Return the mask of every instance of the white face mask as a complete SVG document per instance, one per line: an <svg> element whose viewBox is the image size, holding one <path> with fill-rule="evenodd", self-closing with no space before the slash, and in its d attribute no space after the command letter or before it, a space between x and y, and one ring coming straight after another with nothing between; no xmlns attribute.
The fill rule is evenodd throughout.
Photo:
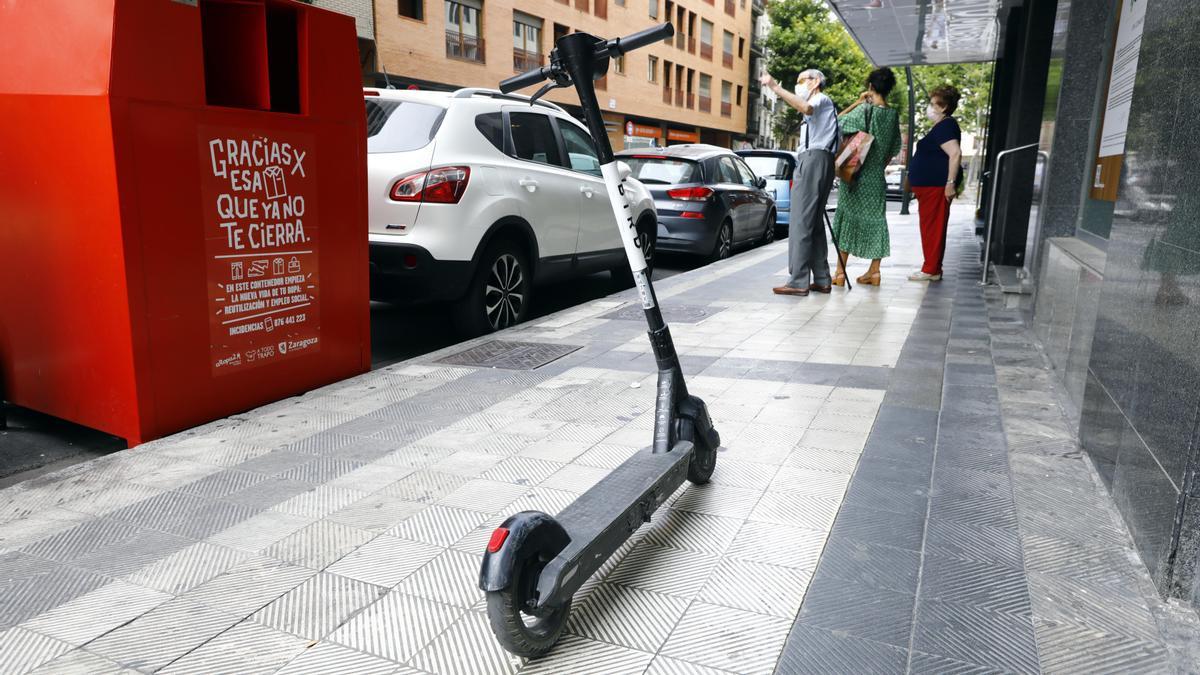
<svg viewBox="0 0 1200 675"><path fill-rule="evenodd" d="M804 85L805 84L797 83L794 89L794 93L803 100L807 101L811 94L812 90Z"/></svg>
<svg viewBox="0 0 1200 675"><path fill-rule="evenodd" d="M941 119L943 115L937 108L936 109L932 103L927 106L926 115L928 119L935 122Z"/></svg>

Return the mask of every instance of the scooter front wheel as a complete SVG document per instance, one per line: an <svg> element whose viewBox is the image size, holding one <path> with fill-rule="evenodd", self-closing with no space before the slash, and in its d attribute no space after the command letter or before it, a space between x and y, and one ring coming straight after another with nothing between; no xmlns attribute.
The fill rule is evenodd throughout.
<svg viewBox="0 0 1200 675"><path fill-rule="evenodd" d="M505 589L486 592L488 618L493 632L503 647L515 655L533 659L548 654L560 637L570 612L570 601L558 608L547 612L532 613L538 576L546 564L541 551L530 551L528 556L519 555L521 561L513 571L511 582Z"/></svg>

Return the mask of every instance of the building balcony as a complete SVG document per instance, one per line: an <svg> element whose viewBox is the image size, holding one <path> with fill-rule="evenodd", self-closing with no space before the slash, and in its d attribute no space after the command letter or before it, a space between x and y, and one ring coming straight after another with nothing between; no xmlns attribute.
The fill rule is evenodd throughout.
<svg viewBox="0 0 1200 675"><path fill-rule="evenodd" d="M728 68L732 68L734 59L733 54L729 52L723 52L723 56L722 60L723 66Z"/></svg>
<svg viewBox="0 0 1200 675"><path fill-rule="evenodd" d="M675 41L675 46L680 49L684 49L686 42L686 37L682 32L677 32L674 37ZM668 42L670 42L670 38L668 38Z"/></svg>
<svg viewBox="0 0 1200 675"><path fill-rule="evenodd" d="M752 12L759 14L765 12L766 6L765 0L753 0L752 5Z"/></svg>
<svg viewBox="0 0 1200 675"><path fill-rule="evenodd" d="M513 60L515 72L524 72L545 65L544 56L540 53L514 48Z"/></svg>
<svg viewBox="0 0 1200 675"><path fill-rule="evenodd" d="M687 39L687 51L691 54L696 54L696 38L689 36Z"/></svg>
<svg viewBox="0 0 1200 675"><path fill-rule="evenodd" d="M695 104L695 95L689 92L686 96L686 107L690 109L694 108Z"/></svg>
<svg viewBox="0 0 1200 675"><path fill-rule="evenodd" d="M732 113L732 106L731 102L722 102L721 104L720 113L722 117L731 117Z"/></svg>
<svg viewBox="0 0 1200 675"><path fill-rule="evenodd" d="M675 105L680 107L684 106L685 96L684 91L678 88L675 92Z"/></svg>
<svg viewBox="0 0 1200 675"><path fill-rule="evenodd" d="M711 61L713 58L713 48L712 44L705 43L701 43L700 48L700 57Z"/></svg>
<svg viewBox="0 0 1200 675"><path fill-rule="evenodd" d="M485 39L470 35L456 32L446 31L446 57L478 63L485 63Z"/></svg>
<svg viewBox="0 0 1200 675"><path fill-rule="evenodd" d="M703 96L699 96L699 104L698 111L706 113L710 113L712 108L712 101L711 97Z"/></svg>
<svg viewBox="0 0 1200 675"><path fill-rule="evenodd" d="M667 87L663 87L663 92L662 99L664 104L671 105L673 98L673 94L671 89Z"/></svg>
<svg viewBox="0 0 1200 675"><path fill-rule="evenodd" d="M755 136L760 134L760 126L756 115L748 118L747 123L747 134Z"/></svg>

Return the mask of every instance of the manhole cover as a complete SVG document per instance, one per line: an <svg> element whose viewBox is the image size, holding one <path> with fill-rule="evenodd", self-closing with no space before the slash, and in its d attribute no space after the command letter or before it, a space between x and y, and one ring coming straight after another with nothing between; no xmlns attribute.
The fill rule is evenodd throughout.
<svg viewBox="0 0 1200 675"><path fill-rule="evenodd" d="M581 346L493 340L437 360L437 362L458 365L515 370L532 370L552 362L581 348Z"/></svg>
<svg viewBox="0 0 1200 675"><path fill-rule="evenodd" d="M669 323L697 323L719 312L721 308L714 308L697 305L667 305L662 307L662 312L665 320ZM639 304L629 304L618 309L601 316L600 318L620 320L645 321L645 315Z"/></svg>

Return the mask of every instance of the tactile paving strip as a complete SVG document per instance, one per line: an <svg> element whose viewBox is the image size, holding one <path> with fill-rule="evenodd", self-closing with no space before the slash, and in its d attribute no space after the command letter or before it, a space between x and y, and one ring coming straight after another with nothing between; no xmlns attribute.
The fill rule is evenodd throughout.
<svg viewBox="0 0 1200 675"><path fill-rule="evenodd" d="M581 346L570 345L492 340L442 358L437 362L457 365L514 370L532 370L546 365L581 348Z"/></svg>

